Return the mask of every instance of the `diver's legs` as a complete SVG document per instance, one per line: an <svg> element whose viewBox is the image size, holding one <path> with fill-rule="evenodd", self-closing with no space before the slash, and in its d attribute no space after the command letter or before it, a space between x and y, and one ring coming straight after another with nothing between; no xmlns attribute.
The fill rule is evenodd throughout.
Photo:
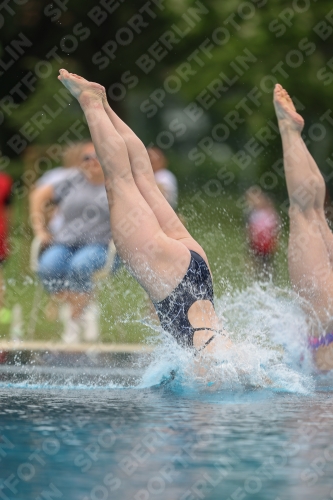
<svg viewBox="0 0 333 500"><path fill-rule="evenodd" d="M146 149L143 143L136 135L117 115L108 104L106 94L103 99L104 108L119 135L124 139L127 148L133 176L136 184L140 192L154 213L162 229L166 235L177 240L181 240L187 247L198 252L207 261L205 254L201 246L193 239L159 189L156 183L150 160Z"/></svg>
<svg viewBox="0 0 333 500"><path fill-rule="evenodd" d="M105 91L100 85L88 82L84 79L69 73L65 70L61 70L58 78L78 100L85 114L95 148L104 172L110 211L111 226L114 241L120 256L131 270L139 282L146 290L153 301L160 301L167 297L183 278L189 264L190 256L188 249L183 243L167 236L162 230L154 213L140 192L133 178L126 145L124 140L115 129L104 109L102 99Z"/></svg>
<svg viewBox="0 0 333 500"><path fill-rule="evenodd" d="M274 102L282 140L285 172L290 204L290 229L288 255L289 270L291 282L295 290L311 304L320 319L324 323L328 321L333 309L333 276L329 253L327 246L326 223L323 210L325 187L322 177L306 147L301 137L301 131L304 123L302 117L298 115L289 96L281 86L277 85L274 94Z"/></svg>
<svg viewBox="0 0 333 500"><path fill-rule="evenodd" d="M328 225L325 217L324 206L326 191L325 183L317 165L307 148L300 134L304 123L303 118L297 114L294 106L287 92L278 84L275 91L275 103L277 114L281 116L279 123L282 139L284 143L285 169L287 163L286 158L290 160L293 166L287 177L287 186L289 181L290 190L293 190L293 178L295 183L294 190L294 195L299 199L308 200L312 204L318 218L318 222L329 256L330 262L333 268L333 235ZM287 106L293 118L294 124L293 128L283 114L283 106ZM297 138L292 132L299 132ZM302 176L302 183L298 182L300 176ZM298 163L298 169L295 168L296 162ZM283 130L286 129L286 134Z"/></svg>

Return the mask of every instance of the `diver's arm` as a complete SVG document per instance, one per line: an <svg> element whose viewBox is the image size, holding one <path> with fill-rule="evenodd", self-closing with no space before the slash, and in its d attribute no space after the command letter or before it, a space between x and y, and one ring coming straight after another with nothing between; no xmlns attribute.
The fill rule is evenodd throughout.
<svg viewBox="0 0 333 500"><path fill-rule="evenodd" d="M51 203L54 197L54 188L50 185L44 185L34 189L30 196L30 219L32 228L35 236L39 238L43 246L50 244L52 241L52 236L47 227L46 223L47 219L46 215L47 209L48 204Z"/></svg>

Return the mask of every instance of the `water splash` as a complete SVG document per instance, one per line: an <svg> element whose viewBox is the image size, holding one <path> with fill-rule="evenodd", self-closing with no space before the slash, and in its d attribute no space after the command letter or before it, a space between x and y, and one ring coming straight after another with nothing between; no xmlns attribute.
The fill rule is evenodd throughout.
<svg viewBox="0 0 333 500"><path fill-rule="evenodd" d="M307 319L300 306L295 295L290 290L277 288L270 283L256 283L245 290L223 296L215 302L218 316L225 318L224 323L235 345L231 349L214 355L214 360L211 356L194 357L191 351L180 348L169 336L164 334L162 343L155 351L153 360L143 377L139 387L148 387L153 385L164 384L169 380L173 387L182 392L191 391L239 391L259 389L307 394L314 390L314 381L310 374L313 369L311 356L306 347L306 340L309 327ZM170 374L173 370L176 374L176 381L170 381Z"/></svg>
<svg viewBox="0 0 333 500"><path fill-rule="evenodd" d="M232 348L223 352L218 352L211 356L204 355L194 356L193 350L181 348L170 335L161 332L159 344L156 336L146 341L156 345L148 368L145 360L130 367L123 367L123 374L117 377L114 366L103 372L96 371L96 377L86 373L76 367L73 374L62 373L62 379L52 367L48 377L40 376L29 367L23 377L0 382L0 387L12 387L34 389L88 389L114 390L123 389L149 389L163 386L182 395L220 393L226 394L265 390L271 392L289 392L301 394L309 394L315 389L315 382L311 374L314 368L311 359L311 355L306 346L306 340L310 325L295 295L289 290L276 287L271 283L255 283L246 289L233 293L227 293L215 301L218 315L225 318L224 323L234 344ZM332 386L325 377L321 382L321 387ZM129 376L131 368L133 373Z"/></svg>
<svg viewBox="0 0 333 500"><path fill-rule="evenodd" d="M235 336L238 340L249 339L262 346L283 350L283 361L297 369L301 363L303 371L311 372L314 368L312 361L311 354L307 348L307 338L312 326L309 321L301 306L299 297L289 289L276 287L270 282L256 282L245 290L223 296L217 303L217 314L223 313L226 319L226 325L235 331Z"/></svg>

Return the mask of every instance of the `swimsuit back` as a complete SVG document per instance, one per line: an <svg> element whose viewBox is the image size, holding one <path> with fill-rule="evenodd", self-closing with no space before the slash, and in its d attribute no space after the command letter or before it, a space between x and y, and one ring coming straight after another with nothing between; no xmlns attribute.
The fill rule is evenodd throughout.
<svg viewBox="0 0 333 500"><path fill-rule="evenodd" d="M191 260L187 271L182 280L169 296L163 300L154 304L156 310L160 320L162 328L173 335L180 344L184 346L193 346L193 338L195 330L202 330L206 328L195 329L188 320L188 312L193 303L200 300L209 300L214 305L213 285L211 275L208 266L202 257L197 253L191 250Z"/></svg>
<svg viewBox="0 0 333 500"><path fill-rule="evenodd" d="M319 347L323 346L327 346L333 343L333 333L327 333L326 335L319 337L309 337L308 340L308 345L310 349L314 351L318 349Z"/></svg>

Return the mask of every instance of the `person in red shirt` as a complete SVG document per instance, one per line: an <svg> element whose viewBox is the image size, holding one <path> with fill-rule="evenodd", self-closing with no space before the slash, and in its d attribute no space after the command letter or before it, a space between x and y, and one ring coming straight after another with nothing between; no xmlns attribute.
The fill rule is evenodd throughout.
<svg viewBox="0 0 333 500"><path fill-rule="evenodd" d="M9 251L8 242L8 226L9 212L8 208L11 199L12 181L11 177L3 172L0 172L0 323L10 323L10 311L4 308L4 282L2 269L2 265L8 256Z"/></svg>
<svg viewBox="0 0 333 500"><path fill-rule="evenodd" d="M259 186L253 186L247 190L245 197L247 206L247 237L249 248L258 278L269 278L272 274L274 257L278 247L278 239L280 222L279 217L271 200L261 189Z"/></svg>

